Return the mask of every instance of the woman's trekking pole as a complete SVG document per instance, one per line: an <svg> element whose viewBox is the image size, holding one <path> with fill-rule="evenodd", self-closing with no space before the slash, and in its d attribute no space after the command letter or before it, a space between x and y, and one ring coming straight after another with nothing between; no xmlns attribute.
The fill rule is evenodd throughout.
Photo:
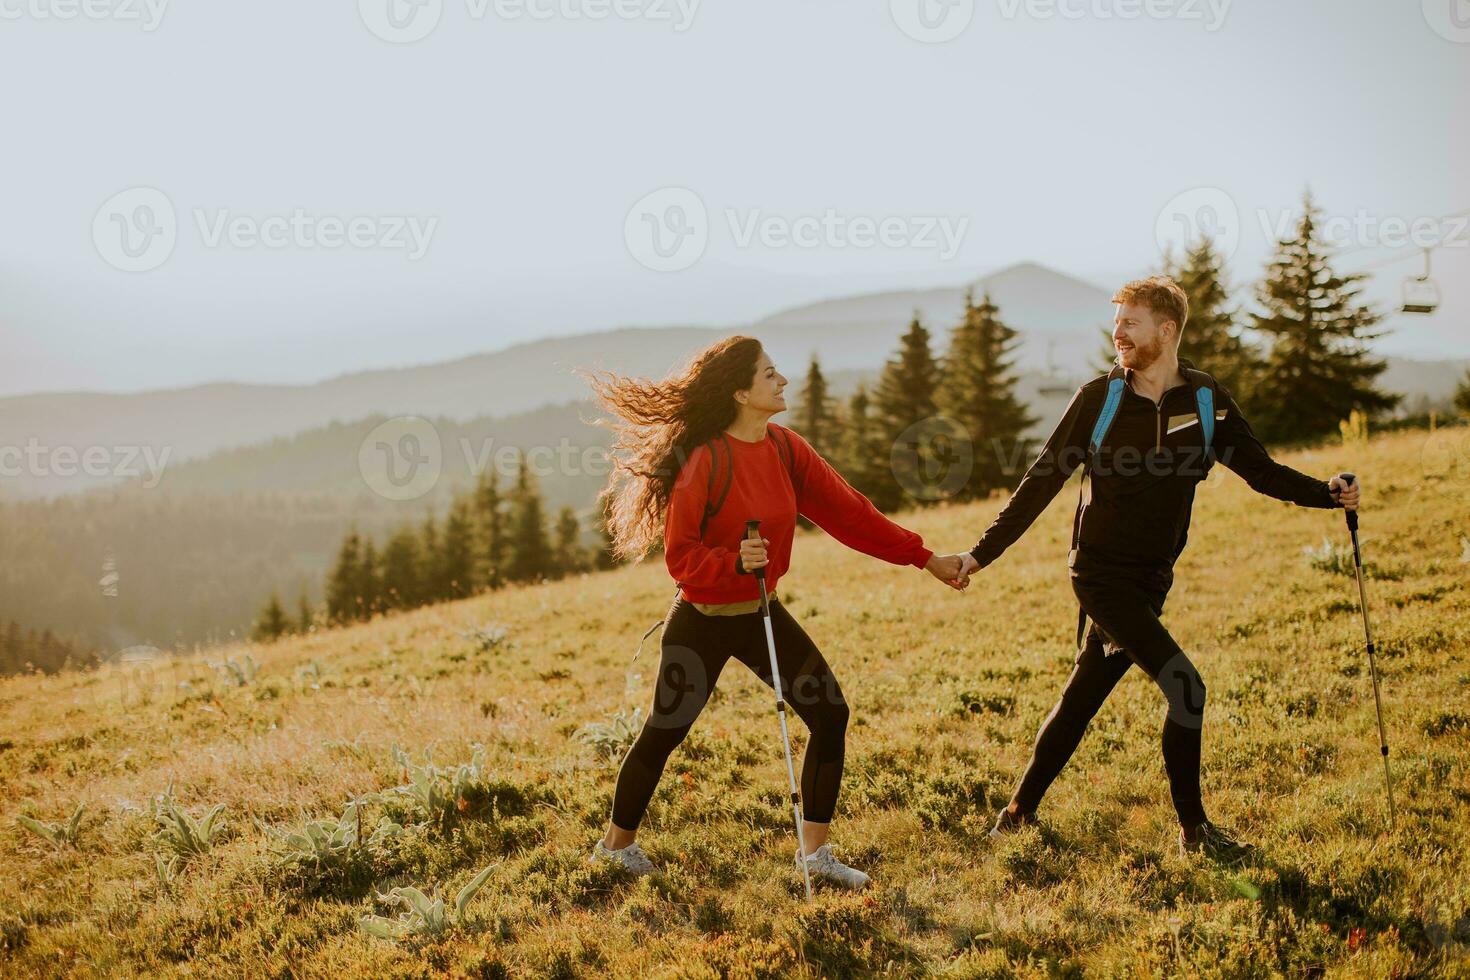
<svg viewBox="0 0 1470 980"><path fill-rule="evenodd" d="M806 855L800 798L793 763L786 714L786 708L777 660L765 579L765 567L754 569L759 583L761 598L761 609L770 662L772 679L785 757L791 799L804 879L806 897L809 902L812 898L810 873L805 860ZM760 539L759 520L746 520L746 535L748 539Z"/></svg>
<svg viewBox="0 0 1470 980"><path fill-rule="evenodd" d="M1353 545L1353 554L1362 615L1366 638L1366 645L1375 702L1381 754L1383 758L1391 832L1396 829L1396 817L1389 760L1389 749L1387 744L1375 658L1375 645L1368 617L1364 579L1357 531L1358 527L1357 512L1348 509L1345 514ZM1356 478L1352 473L1342 473L1342 478L1350 487Z"/></svg>

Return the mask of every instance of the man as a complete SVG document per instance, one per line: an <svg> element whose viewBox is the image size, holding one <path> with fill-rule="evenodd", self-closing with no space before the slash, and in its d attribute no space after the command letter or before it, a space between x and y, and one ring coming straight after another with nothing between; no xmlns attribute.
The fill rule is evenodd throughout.
<svg viewBox="0 0 1470 980"><path fill-rule="evenodd" d="M1188 301L1181 287L1165 276L1127 282L1114 296L1116 365L1110 373L1083 385L1007 504L964 560L962 578L992 563L1030 527L1078 465L1086 463L1086 493L1078 507L1068 561L1073 589L1079 601L1078 657L1059 701L1040 727L1032 758L1007 808L998 815L993 838L1033 822L1041 798L1076 748L1089 721L1130 666L1137 663L1162 690L1168 703L1162 745L1172 800L1180 823L1180 849L1232 862L1244 857L1251 848L1208 820L1202 804L1199 773L1205 687L1195 667L1158 619L1173 578L1172 567L1185 545L1195 490L1216 457L1260 493L1306 507L1357 509L1361 481L1350 484L1338 475L1327 484L1273 461L1255 437L1230 392L1177 356ZM1111 424L1089 458L1088 449L1112 380L1123 379ZM1214 415L1210 452L1202 412Z"/></svg>

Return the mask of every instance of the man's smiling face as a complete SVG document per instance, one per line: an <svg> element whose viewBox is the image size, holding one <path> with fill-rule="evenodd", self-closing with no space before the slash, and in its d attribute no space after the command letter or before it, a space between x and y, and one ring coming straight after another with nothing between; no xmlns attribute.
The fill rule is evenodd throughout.
<svg viewBox="0 0 1470 980"><path fill-rule="evenodd" d="M1143 370L1157 361L1170 341L1169 333L1146 306L1135 303L1119 303L1115 315L1115 326L1112 336L1119 363L1126 368L1133 370Z"/></svg>

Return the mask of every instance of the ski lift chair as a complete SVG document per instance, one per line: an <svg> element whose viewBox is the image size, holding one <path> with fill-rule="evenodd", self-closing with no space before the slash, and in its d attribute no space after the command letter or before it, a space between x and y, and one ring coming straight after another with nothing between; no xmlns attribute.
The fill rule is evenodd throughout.
<svg viewBox="0 0 1470 980"><path fill-rule="evenodd" d="M1438 285L1430 276L1430 251L1425 249L1425 269L1423 275L1407 277L1402 283L1402 298L1401 313L1429 314L1435 311L1440 301L1440 291Z"/></svg>

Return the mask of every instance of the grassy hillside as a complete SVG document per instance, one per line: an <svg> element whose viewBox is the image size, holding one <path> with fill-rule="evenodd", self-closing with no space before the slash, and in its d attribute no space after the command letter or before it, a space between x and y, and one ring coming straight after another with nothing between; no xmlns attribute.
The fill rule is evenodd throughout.
<svg viewBox="0 0 1470 980"><path fill-rule="evenodd" d="M1261 859L1234 874L1178 857L1158 746L1162 699L1136 670L1118 688L1042 808L1047 825L996 845L985 837L1070 666L1074 610L1063 561L1075 487L1068 486L1030 534L961 597L921 574L853 555L818 533L800 537L784 598L837 668L854 715L834 843L877 882L862 896L822 891L811 908L801 901L771 700L738 665L726 671L713 704L669 766L642 839L664 873L637 883L583 860L606 820L620 738L601 730L610 760L578 732L646 703L656 649L629 663L638 636L666 607L672 589L660 566L638 567L478 598L277 644L224 649L235 668L194 660L1 682L0 972L8 976L838 975L873 972L959 976L1196 974L1469 975L1470 706L1470 432L1389 435L1352 450L1333 446L1284 458L1318 476L1352 467L1367 481L1363 535L1400 809L1398 835L1388 836L1370 687L1342 516L1261 499L1222 469L1203 490L1165 618L1210 685L1205 744L1206 802L1215 817L1263 845ZM388 911L374 893L412 884L448 897L484 867L494 866L457 926L434 940L393 944L360 931L360 916ZM342 830L374 839L312 861L283 862L268 830L339 814L351 798L366 798ZM214 845L175 863L157 818L167 787L195 821L222 804ZM1000 507L999 500L906 516L937 547L967 547ZM457 791L443 778L433 799L371 795L407 782L392 745L443 766L465 764ZM74 843L53 846L17 823L18 814L61 823L84 801Z"/></svg>

